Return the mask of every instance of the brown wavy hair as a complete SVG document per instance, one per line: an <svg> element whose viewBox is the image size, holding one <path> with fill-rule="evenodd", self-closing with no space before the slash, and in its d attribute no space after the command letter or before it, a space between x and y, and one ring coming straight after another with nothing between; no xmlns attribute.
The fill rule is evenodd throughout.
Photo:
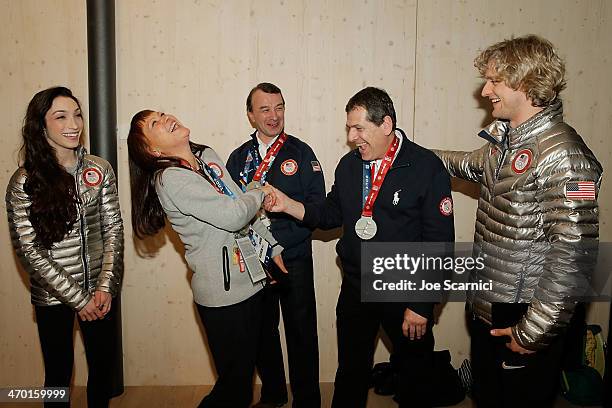
<svg viewBox="0 0 612 408"><path fill-rule="evenodd" d="M77 219L77 206L78 198L74 177L70 174L59 164L54 147L49 144L45 135L46 124L45 115L51 108L53 101L60 96L71 98L81 109L80 103L68 88L62 87L54 87L39 92L30 100L23 122L22 130L23 144L20 151L23 158L23 166L27 172L27 178L24 185L24 190L30 198L29 219L35 231L37 240L46 248L51 248L53 243L61 241L71 230Z"/></svg>
<svg viewBox="0 0 612 408"><path fill-rule="evenodd" d="M154 235L165 226L165 215L155 189L156 178L160 176L163 169L170 167L185 167L180 159L175 157L157 157L151 154L143 128L146 118L155 111L149 110L142 110L133 116L131 123L127 141L129 160L132 226L135 235L139 238L150 235ZM208 146L197 144L190 142L192 152L197 155L201 154Z"/></svg>
<svg viewBox="0 0 612 408"><path fill-rule="evenodd" d="M528 35L523 37L513 38L494 44L479 54L474 61L475 66L483 76L489 67L494 69L499 79L504 81L510 88L523 91L536 107L545 107L555 102L566 85L565 77L565 64L549 41L535 35Z"/></svg>

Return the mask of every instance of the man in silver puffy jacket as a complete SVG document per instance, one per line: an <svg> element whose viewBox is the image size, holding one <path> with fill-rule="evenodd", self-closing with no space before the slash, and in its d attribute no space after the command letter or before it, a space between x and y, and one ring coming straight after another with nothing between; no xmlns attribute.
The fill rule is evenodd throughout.
<svg viewBox="0 0 612 408"><path fill-rule="evenodd" d="M565 86L565 66L549 41L530 35L497 43L482 52L474 61L485 81L481 95L491 101L494 122L478 134L489 143L474 152L437 151L451 175L481 184L475 228L475 254L484 258L485 268L470 277L472 281L493 282L493 291L468 292L467 306L470 325L474 399L479 406L552 406L556 393L565 333L576 304L575 290L588 272L592 251L598 240L598 210L597 197L601 181L602 167L576 131L563 121L563 111L559 93Z"/></svg>

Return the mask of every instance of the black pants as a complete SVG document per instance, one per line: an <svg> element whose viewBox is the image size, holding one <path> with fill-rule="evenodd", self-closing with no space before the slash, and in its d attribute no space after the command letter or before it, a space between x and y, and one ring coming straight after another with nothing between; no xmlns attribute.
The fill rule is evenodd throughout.
<svg viewBox="0 0 612 408"><path fill-rule="evenodd" d="M246 300L234 305L219 307L208 307L197 305L198 312L206 331L209 346L213 359L218 378L211 392L201 402L199 407L214 408L249 408L252 398L253 378L261 324L263 294L260 292Z"/></svg>
<svg viewBox="0 0 612 408"><path fill-rule="evenodd" d="M557 395L563 352L563 337L558 338L550 347L534 354L522 355L512 352L506 347L505 343L511 341L506 337L494 337L490 335L491 326L477 318L468 316L471 339L471 363L473 378L473 398L479 408L486 407L496 408L511 407L552 407Z"/></svg>
<svg viewBox="0 0 612 408"><path fill-rule="evenodd" d="M279 329L280 312L279 303L282 309L287 345L290 381L294 408L320 408L319 367L316 304L314 286L312 257L284 263L289 272L276 284L267 286L264 290L264 311L260 344L257 360L257 368L262 380L261 402L287 402L287 391Z"/></svg>
<svg viewBox="0 0 612 408"><path fill-rule="evenodd" d="M332 408L359 408L366 407L370 376L375 348L375 340L381 324L393 345L394 360L397 364L400 385L395 397L401 407L415 407L430 406L429 397L433 391L434 380L432 371L434 339L430 321L426 335L419 340L411 340L403 335L402 330L403 317L405 308L403 304L395 303L361 303L359 291L347 289L343 284L337 306L338 362Z"/></svg>
<svg viewBox="0 0 612 408"><path fill-rule="evenodd" d="M63 305L55 306L35 306L35 311L45 370L45 387L69 387L72 376L74 359L74 350L73 341L75 312L67 306ZM83 339L88 367L87 397L88 407L108 407L109 400L112 392L112 360L116 355L115 347L117 343L116 338L116 303L113 299L110 312L103 319L89 322L80 320L77 316ZM44 407L69 407L69 403L45 403Z"/></svg>

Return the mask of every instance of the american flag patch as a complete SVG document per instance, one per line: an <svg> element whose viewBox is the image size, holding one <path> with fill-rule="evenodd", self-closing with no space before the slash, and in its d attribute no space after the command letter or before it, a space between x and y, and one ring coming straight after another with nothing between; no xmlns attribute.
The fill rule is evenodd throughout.
<svg viewBox="0 0 612 408"><path fill-rule="evenodd" d="M573 181L571 182L567 182L565 186L565 194L566 198L574 200L595 200L595 183L592 181L581 181L577 182Z"/></svg>
<svg viewBox="0 0 612 408"><path fill-rule="evenodd" d="M311 161L312 168L314 172L321 172L321 167L318 161Z"/></svg>

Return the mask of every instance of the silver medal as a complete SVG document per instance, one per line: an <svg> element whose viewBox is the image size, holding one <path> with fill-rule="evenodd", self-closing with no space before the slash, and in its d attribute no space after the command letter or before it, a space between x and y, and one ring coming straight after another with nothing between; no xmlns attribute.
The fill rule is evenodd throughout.
<svg viewBox="0 0 612 408"><path fill-rule="evenodd" d="M246 190L249 191L253 190L254 189L261 188L262 186L262 184L258 181L251 181L247 186Z"/></svg>
<svg viewBox="0 0 612 408"><path fill-rule="evenodd" d="M377 226L375 221L370 217L363 216L355 223L355 231L358 237L364 240L368 240L374 237L377 232Z"/></svg>

